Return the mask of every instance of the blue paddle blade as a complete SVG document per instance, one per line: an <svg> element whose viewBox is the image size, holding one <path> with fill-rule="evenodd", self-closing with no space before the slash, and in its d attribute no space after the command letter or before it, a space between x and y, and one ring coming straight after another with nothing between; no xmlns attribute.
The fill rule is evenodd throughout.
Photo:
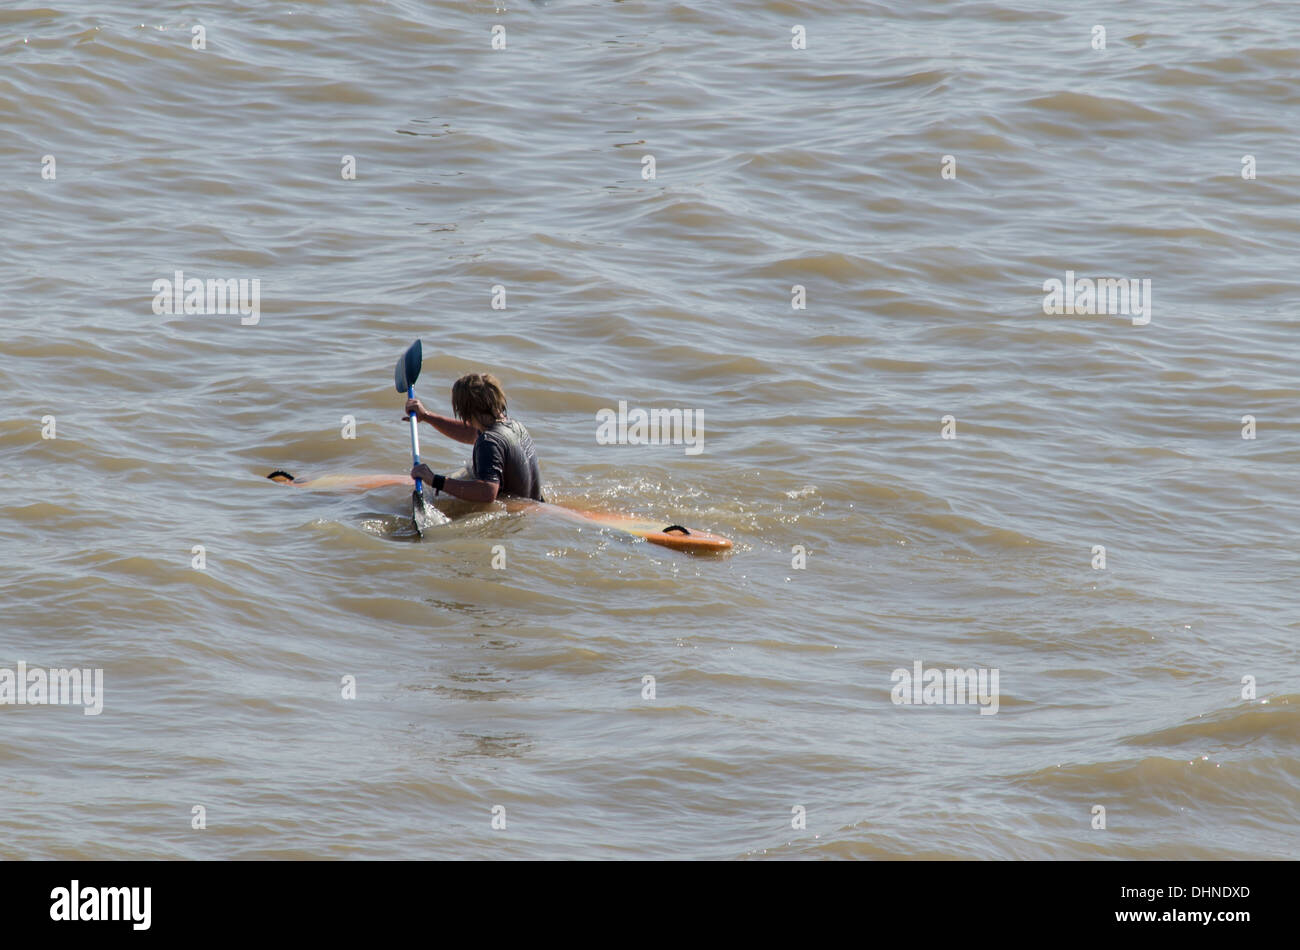
<svg viewBox="0 0 1300 950"><path fill-rule="evenodd" d="M421 342L418 338L405 352L397 362L394 377L395 387L398 392L405 393L413 386L419 375L422 363L422 349Z"/></svg>
<svg viewBox="0 0 1300 950"><path fill-rule="evenodd" d="M422 539L435 527L450 523L450 518L435 506L430 503L427 496L420 492L412 492L411 500L412 516L417 533Z"/></svg>
<svg viewBox="0 0 1300 950"><path fill-rule="evenodd" d="M427 498L420 492L413 490L411 500L412 516L417 534L422 538L433 527L439 524L446 523L448 519L439 511L428 503Z"/></svg>

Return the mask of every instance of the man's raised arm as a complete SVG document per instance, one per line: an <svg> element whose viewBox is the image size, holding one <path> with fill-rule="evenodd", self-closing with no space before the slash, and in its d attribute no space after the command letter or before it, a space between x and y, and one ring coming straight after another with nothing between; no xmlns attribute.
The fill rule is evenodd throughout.
<svg viewBox="0 0 1300 950"><path fill-rule="evenodd" d="M406 407L407 414L415 413L417 420L430 424L442 434L459 442L472 445L476 440L478 431L473 427L454 419L429 412L424 408L418 399L408 399Z"/></svg>

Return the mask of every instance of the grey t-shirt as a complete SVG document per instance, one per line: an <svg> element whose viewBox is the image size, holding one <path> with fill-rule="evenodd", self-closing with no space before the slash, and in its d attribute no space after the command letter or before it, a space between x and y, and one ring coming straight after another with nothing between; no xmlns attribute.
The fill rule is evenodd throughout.
<svg viewBox="0 0 1300 950"><path fill-rule="evenodd" d="M474 477L480 480L497 483L499 493L543 501L539 467L533 443L525 427L514 420L505 418L497 420L492 427L480 432L473 446L472 465Z"/></svg>

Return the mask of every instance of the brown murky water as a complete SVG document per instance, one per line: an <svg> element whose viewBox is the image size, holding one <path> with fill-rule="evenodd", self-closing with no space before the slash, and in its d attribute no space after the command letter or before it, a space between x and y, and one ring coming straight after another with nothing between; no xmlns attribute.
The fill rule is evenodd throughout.
<svg viewBox="0 0 1300 950"><path fill-rule="evenodd" d="M1034 3L292 3L152 4L149 14L112 0L0 11L0 390L0 667L103 669L102 713L49 705L0 705L0 857L1294 857L1300 844L1297 656L1297 249L1297 6L1162 1L1089 9ZM322 495L269 484L264 473L405 472L410 458L391 366L417 335L427 353L417 392L445 413L449 383L463 371L492 370L538 444L548 496L580 506L651 514L733 537L730 557L699 560L573 524L494 511L467 514L413 544L402 489ZM596 413L626 404L703 413L703 449L599 442ZM894 670L997 669L997 706L893 703ZM1044 283L1067 276L1149 281L1148 314L1045 313ZM155 313L155 280L246 280L248 313ZM462 465L467 449L425 431L424 456L438 472Z"/></svg>

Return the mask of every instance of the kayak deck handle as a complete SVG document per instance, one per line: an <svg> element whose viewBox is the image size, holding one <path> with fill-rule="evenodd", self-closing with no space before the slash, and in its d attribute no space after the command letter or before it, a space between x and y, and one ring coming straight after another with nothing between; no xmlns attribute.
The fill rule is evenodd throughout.
<svg viewBox="0 0 1300 950"><path fill-rule="evenodd" d="M674 532L679 532L684 535L688 536L692 533L687 528L681 525L671 525L662 529L661 533L666 534Z"/></svg>

